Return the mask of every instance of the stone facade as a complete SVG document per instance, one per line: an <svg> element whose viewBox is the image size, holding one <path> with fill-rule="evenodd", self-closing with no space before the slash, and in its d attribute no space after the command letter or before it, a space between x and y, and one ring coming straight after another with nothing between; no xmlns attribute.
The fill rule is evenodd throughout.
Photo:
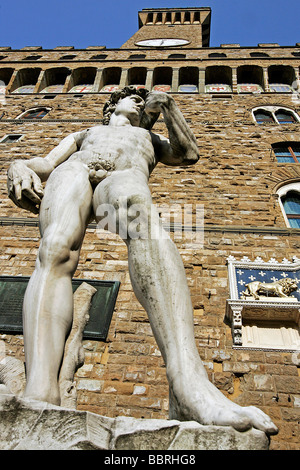
<svg viewBox="0 0 300 470"><path fill-rule="evenodd" d="M108 50L102 47L77 50L59 47L53 50L35 48L18 50L0 48L0 78L6 85L6 95L0 95L0 156L1 160L0 255L2 276L28 276L32 273L39 242L38 222L35 216L14 206L6 194L6 172L11 159L46 155L62 138L72 132L101 123L103 105L108 95L100 91L106 84L135 84L137 78L144 80L143 84L152 88L155 69L160 69L162 81L166 76L166 66L171 70L171 92L197 139L200 155L199 163L189 168L158 166L151 177L150 184L154 202L158 205L204 204L204 247L199 248L172 234L183 259L192 296L195 316L195 334L198 348L212 382L230 399L242 405L255 405L267 412L279 428L279 434L271 438L271 449L299 449L300 372L300 352L275 349L246 349L233 347L231 328L225 318L226 301L229 295L227 261L228 256L283 260L299 255L300 230L288 226L276 191L281 185L300 181L300 163L279 163L271 146L279 142L300 142L300 121L280 124L269 122L260 125L254 119L252 111L256 107L275 106L291 110L300 116L300 104L297 93L273 93L268 86L274 82L274 71L277 82L292 85L299 76L300 56L299 47L282 47L271 45L244 48L234 45L219 48L147 49L140 50L133 43L118 50ZM99 233L91 223L87 232L75 278L121 281L121 286L106 342L84 341L85 362L76 375L79 410L89 411L109 417L128 416L147 419L168 417L168 388L163 361L153 336L146 314L135 298L131 288L127 266L126 246L117 235ZM5 334L0 332L1 352L24 360L22 336ZM40 92L53 75L45 72L59 68L66 69L62 93L51 95ZM213 65L217 84L222 79L232 87L231 93L207 94L204 87L211 79ZM198 89L196 93L177 92L185 67L190 67L191 76ZM17 119L24 111L42 107L50 108L44 119ZM238 93L238 83L253 83L260 76L262 93ZM95 88L89 93L68 93L73 85L86 83L89 79ZM33 94L13 93L19 86L34 85ZM164 123L160 120L155 124L154 132L166 134ZM22 135L19 141L1 142L6 135ZM95 68L94 73L80 75L85 68ZM186 55L180 58L168 58L174 53ZM144 54L145 58L129 58L137 54ZM37 59L23 60L32 55L41 57ZM60 59L67 55L75 55L73 59ZM247 71L250 80L244 80ZM137 75L137 68L144 72Z"/></svg>

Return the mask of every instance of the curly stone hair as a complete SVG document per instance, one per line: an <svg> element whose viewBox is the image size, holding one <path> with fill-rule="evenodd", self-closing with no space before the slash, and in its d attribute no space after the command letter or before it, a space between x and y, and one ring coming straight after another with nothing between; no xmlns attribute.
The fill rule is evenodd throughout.
<svg viewBox="0 0 300 470"><path fill-rule="evenodd" d="M110 121L111 116L114 112L120 99L133 95L137 95L141 97L145 101L147 97L150 92L145 88L137 88L131 85L132 86L127 86L120 90L118 90L112 93L109 100L105 104L103 108L103 125L108 125ZM145 112L142 115L140 126L149 130L150 130L158 118L159 114L156 114L152 116L148 116Z"/></svg>

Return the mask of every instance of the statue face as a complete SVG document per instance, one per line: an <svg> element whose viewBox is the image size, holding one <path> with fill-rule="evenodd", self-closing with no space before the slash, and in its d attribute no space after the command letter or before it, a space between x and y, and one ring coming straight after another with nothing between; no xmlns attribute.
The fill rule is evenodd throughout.
<svg viewBox="0 0 300 470"><path fill-rule="evenodd" d="M139 126L141 118L142 113L144 109L145 103L141 97L137 95L130 95L120 100L118 103L114 113L116 116L123 115L129 119L130 123L134 126Z"/></svg>

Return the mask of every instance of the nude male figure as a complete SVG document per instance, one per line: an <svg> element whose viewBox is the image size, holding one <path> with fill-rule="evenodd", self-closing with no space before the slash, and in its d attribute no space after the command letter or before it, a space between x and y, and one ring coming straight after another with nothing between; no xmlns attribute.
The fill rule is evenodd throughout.
<svg viewBox="0 0 300 470"><path fill-rule="evenodd" d="M270 434L276 433L277 429L268 416L255 407L241 407L227 399L209 380L198 353L194 338L193 310L183 264L175 246L168 236L159 237L162 230L159 217L153 217L151 196L148 184L149 177L158 161L168 165L189 165L198 162L197 142L172 97L163 93L148 93L129 88L112 95L112 102L106 106L106 124L69 135L44 158L38 157L28 160L17 160L11 164L8 174L8 189L11 199L20 207L37 212L40 204L40 220L41 242L34 272L28 285L24 301L24 331L27 377L26 397L60 405L58 376L66 335L72 322L73 302L71 280L77 266L80 249L88 222L102 204L113 205L118 215L121 199L127 198L127 222L132 219L131 208L133 204L142 204L145 227L141 223L141 232L159 235L134 238L123 236L128 250L128 261L132 285L136 296L148 314L153 332L165 362L170 391L170 419L193 420L203 424L228 425L242 431L254 427ZM169 139L153 134L151 130L140 127L145 120L153 123L159 112L163 114L169 134ZM44 194L41 181L47 181Z"/></svg>

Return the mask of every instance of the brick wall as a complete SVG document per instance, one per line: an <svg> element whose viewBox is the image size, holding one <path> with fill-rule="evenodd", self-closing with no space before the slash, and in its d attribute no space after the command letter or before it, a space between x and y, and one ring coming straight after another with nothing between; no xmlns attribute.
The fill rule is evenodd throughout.
<svg viewBox="0 0 300 470"><path fill-rule="evenodd" d="M204 204L205 218L204 248L198 250L186 246L185 241L175 240L183 259L193 301L196 343L211 380L230 399L242 405L256 405L269 414L281 431L271 439L271 449L299 449L300 365L299 354L280 351L237 350L232 347L231 328L224 319L226 302L229 294L226 260L228 256L270 259L290 259L300 251L299 230L287 229L278 201L274 195L278 183L292 179L299 179L298 164L278 164L271 150L271 144L280 141L300 141L300 125L255 124L251 116L251 108L261 105L277 105L291 108L299 113L300 107L293 100L291 95L266 94L258 96L232 94L230 99L215 100L208 94L173 94L175 99L194 132L199 146L200 159L196 166L188 168L170 168L159 164L151 176L150 185L154 202L158 204ZM113 234L100 234L88 228L75 278L121 281L121 286L109 332L107 342L85 341L85 364L76 374L78 394L78 408L110 416L123 415L150 418L168 418L168 389L163 361L152 334L146 314L137 301L130 285L125 244ZM48 101L36 94L6 97L5 120L0 121L0 138L9 133L19 133L25 135L21 141L10 144L0 143L1 177L1 196L0 217L9 224L0 226L0 275L30 275L33 270L39 242L38 227L14 225L11 218L36 218L30 214L15 207L6 197L6 174L9 163L13 158L27 158L38 155L45 156L62 138L70 133L96 124L107 96L102 94L84 95L80 98L65 94ZM34 106L49 106L53 109L42 121L14 121L21 112ZM0 340L5 342L6 353L24 359L22 336L0 334ZM155 126L154 132L166 134L163 122L159 121Z"/></svg>

